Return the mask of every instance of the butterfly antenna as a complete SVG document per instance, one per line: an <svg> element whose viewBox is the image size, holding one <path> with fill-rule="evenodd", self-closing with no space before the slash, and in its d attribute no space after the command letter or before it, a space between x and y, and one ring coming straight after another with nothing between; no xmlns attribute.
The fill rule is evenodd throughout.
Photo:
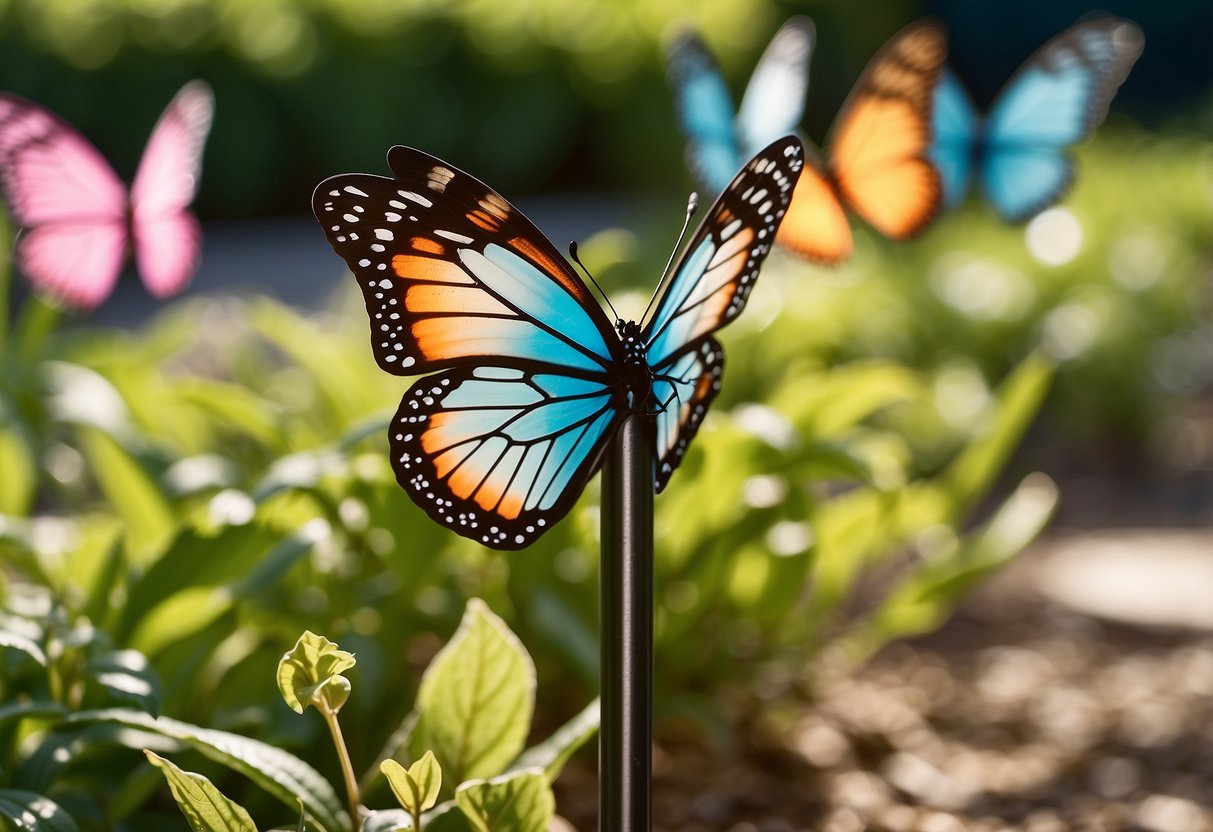
<svg viewBox="0 0 1213 832"><path fill-rule="evenodd" d="M646 320L653 305L661 295L675 258L678 253L692 218L698 208L698 193L692 192L688 200L684 224L661 277L641 319L642 321Z"/></svg>
<svg viewBox="0 0 1213 832"><path fill-rule="evenodd" d="M588 270L580 260L578 254L578 249L576 241L569 243L569 252L573 261L580 267L607 305L618 324L621 320L606 294Z"/></svg>

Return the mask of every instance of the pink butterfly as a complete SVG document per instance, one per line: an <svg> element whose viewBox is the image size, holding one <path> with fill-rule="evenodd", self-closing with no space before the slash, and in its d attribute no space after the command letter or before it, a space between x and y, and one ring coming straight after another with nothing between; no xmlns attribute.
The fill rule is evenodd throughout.
<svg viewBox="0 0 1213 832"><path fill-rule="evenodd" d="M188 208L196 193L203 148L212 120L214 101L209 85L193 80L178 92L155 125L129 191L103 156L77 130L44 108L11 94L0 93L0 189L16 224L23 229L15 250L19 268L36 287L74 309L89 310L100 304L112 291L130 252L146 287L156 297L165 298L184 290L197 267L201 243L201 226Z"/></svg>

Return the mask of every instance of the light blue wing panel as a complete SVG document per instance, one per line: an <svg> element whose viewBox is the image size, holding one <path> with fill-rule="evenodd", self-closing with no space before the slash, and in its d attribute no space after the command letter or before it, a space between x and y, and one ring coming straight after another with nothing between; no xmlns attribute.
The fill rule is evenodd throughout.
<svg viewBox="0 0 1213 832"><path fill-rule="evenodd" d="M742 155L750 156L780 137L796 132L802 117L808 84L808 67L815 41L815 28L809 17L797 16L785 23L774 36L756 66L741 102L737 120L737 127Z"/></svg>
<svg viewBox="0 0 1213 832"><path fill-rule="evenodd" d="M320 185L313 196L313 208L332 246L346 261L361 287L370 321L371 347L381 368L398 375L416 375L447 367L497 363L528 368L540 364L598 373L613 365L619 350L617 334L579 277L538 229L502 197L475 178L417 150L396 146L387 154L395 179L358 174L333 177Z"/></svg>
<svg viewBox="0 0 1213 832"><path fill-rule="evenodd" d="M392 464L400 484L435 521L466 537L500 550L526 547L567 513L601 462L603 450L619 425L619 395L613 394L605 378L589 379L554 373L533 373L505 367L461 368L418 380L406 393L389 430Z"/></svg>
<svg viewBox="0 0 1213 832"><path fill-rule="evenodd" d="M715 339L707 338L694 350L681 353L667 363L654 368L653 397L658 412L655 418L655 487L658 492L663 490L673 472L679 465L692 439L696 434L709 406L720 389L724 363L723 349Z"/></svg>
<svg viewBox="0 0 1213 832"><path fill-rule="evenodd" d="M939 174L944 194L944 207L949 209L960 203L968 189L978 132L981 128L978 116L965 89L951 70L945 66L934 93L932 124L933 135L930 157Z"/></svg>
<svg viewBox="0 0 1213 832"><path fill-rule="evenodd" d="M1073 177L1073 164L1067 153L1058 149L1040 147L1007 145L990 150L982 160L983 187L988 199L999 215L1007 222L1020 222L1028 219L1061 198L1070 187Z"/></svg>
<svg viewBox="0 0 1213 832"><path fill-rule="evenodd" d="M688 140L687 159L695 175L714 193L723 189L741 166L744 160L739 147L735 123L736 110L726 83L715 61L698 35L689 31L683 33L672 42L667 53L668 78L674 93L677 112L681 127Z"/></svg>
<svg viewBox="0 0 1213 832"><path fill-rule="evenodd" d="M1022 221L1063 197L1072 179L1072 166L1067 154L1069 146L1087 137L1106 115L1107 106L1139 55L1142 47L1141 31L1132 23L1110 18L1078 24L1050 41L1027 62L997 98L986 121L983 183L988 197L1000 215L1011 221Z"/></svg>
<svg viewBox="0 0 1213 832"><path fill-rule="evenodd" d="M643 334L650 366L659 366L734 319L742 311L760 267L770 249L804 162L804 148L796 137L785 137L768 146L751 160L716 201L687 246Z"/></svg>

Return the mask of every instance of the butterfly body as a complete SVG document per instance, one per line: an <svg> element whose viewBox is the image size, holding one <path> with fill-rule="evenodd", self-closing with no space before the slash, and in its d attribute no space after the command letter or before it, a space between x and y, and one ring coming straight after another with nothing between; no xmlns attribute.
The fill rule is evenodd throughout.
<svg viewBox="0 0 1213 832"><path fill-rule="evenodd" d="M626 402L628 412L654 416L657 411L650 410L653 387L653 372L647 357L647 345L643 339L641 325L634 321L619 321L617 327L622 349L621 372Z"/></svg>
<svg viewBox="0 0 1213 832"><path fill-rule="evenodd" d="M655 454L654 487L662 489L677 466L720 386L724 352L710 335L740 313L788 203L804 158L800 141L790 137L765 148L732 181L693 236L648 321L611 324L589 290L551 243L501 196L470 175L420 151L397 146L388 153L393 179L357 174L334 177L317 187L312 206L335 250L346 260L362 289L371 326L371 349L383 370L399 375L422 375L405 394L389 429L390 459L400 485L436 522L493 548L521 549L570 510L625 418L636 413L651 419Z"/></svg>
<svg viewBox="0 0 1213 832"><path fill-rule="evenodd" d="M209 86L197 81L185 85L172 100L153 129L137 171L128 189L102 155L70 125L40 106L12 94L0 93L0 190L17 226L23 229L14 252L19 268L36 288L68 306L87 311L109 296L128 258L133 257L147 289L156 297L166 297L183 290L197 268L202 232L188 207L196 191L204 143L212 120L214 101Z"/></svg>
<svg viewBox="0 0 1213 832"><path fill-rule="evenodd" d="M946 208L957 205L976 181L996 213L1007 222L1022 222L1062 198L1071 186L1075 170L1068 149L1088 136L1104 118L1110 101L1142 51L1143 41L1140 29L1131 22L1114 18L1102 18L1077 24L1046 43L1014 75L984 114L978 112L960 81L949 71L944 72L934 92L933 139L930 155L940 175Z"/></svg>

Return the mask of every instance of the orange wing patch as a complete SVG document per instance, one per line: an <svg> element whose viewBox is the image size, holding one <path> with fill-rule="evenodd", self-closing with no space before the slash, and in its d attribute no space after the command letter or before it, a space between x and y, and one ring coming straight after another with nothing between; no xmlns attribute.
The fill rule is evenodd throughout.
<svg viewBox="0 0 1213 832"><path fill-rule="evenodd" d="M922 230L939 210L942 193L937 171L927 158L931 139L932 100L946 54L946 40L942 28L932 23L918 23L906 28L881 49L866 68L837 121L830 150L829 171L844 201L881 233L895 240L904 240Z"/></svg>
<svg viewBox="0 0 1213 832"><path fill-rule="evenodd" d="M821 172L810 164L806 164L794 189L791 203L776 235L776 243L800 255L821 263L835 265L847 259L853 250L853 241L847 217L832 185Z"/></svg>
<svg viewBox="0 0 1213 832"><path fill-rule="evenodd" d="M493 296L475 287L436 285L428 283L419 283L408 287L405 296L406 308L413 314L452 314L467 315L471 314L486 315L509 316L513 314L510 309L501 303Z"/></svg>
<svg viewBox="0 0 1213 832"><path fill-rule="evenodd" d="M912 24L893 37L870 61L835 120L826 163L816 168L806 163L776 238L780 245L804 257L832 266L850 257L854 241L843 205L852 209L882 234L894 240L904 240L923 230L938 211L943 197L938 175L927 156L930 148L933 95L946 57L946 37L943 28L929 21Z"/></svg>
<svg viewBox="0 0 1213 832"><path fill-rule="evenodd" d="M508 240L508 245L520 255L535 264L553 278L558 280L573 296L584 302L593 302L592 298L587 292L582 282L570 274L566 263L562 260L558 260L551 257L529 240L523 237L515 237Z"/></svg>
<svg viewBox="0 0 1213 832"><path fill-rule="evenodd" d="M437 241L426 237L412 237L410 240L410 246L416 251L439 255L445 254L445 246Z"/></svg>
<svg viewBox="0 0 1213 832"><path fill-rule="evenodd" d="M474 281L461 267L451 261L413 255L398 254L393 256L391 263L393 271L400 277L409 280L426 281L472 285Z"/></svg>
<svg viewBox="0 0 1213 832"><path fill-rule="evenodd" d="M938 211L941 193L941 189L937 171L928 161L916 158L901 161L894 165L869 171L852 181L848 179L845 188L849 202L873 227L890 239L901 241L911 238L926 226Z"/></svg>
<svg viewBox="0 0 1213 832"><path fill-rule="evenodd" d="M490 232L497 232L501 226L501 219L495 215L486 212L478 209L466 214L466 218L473 224L483 230Z"/></svg>

